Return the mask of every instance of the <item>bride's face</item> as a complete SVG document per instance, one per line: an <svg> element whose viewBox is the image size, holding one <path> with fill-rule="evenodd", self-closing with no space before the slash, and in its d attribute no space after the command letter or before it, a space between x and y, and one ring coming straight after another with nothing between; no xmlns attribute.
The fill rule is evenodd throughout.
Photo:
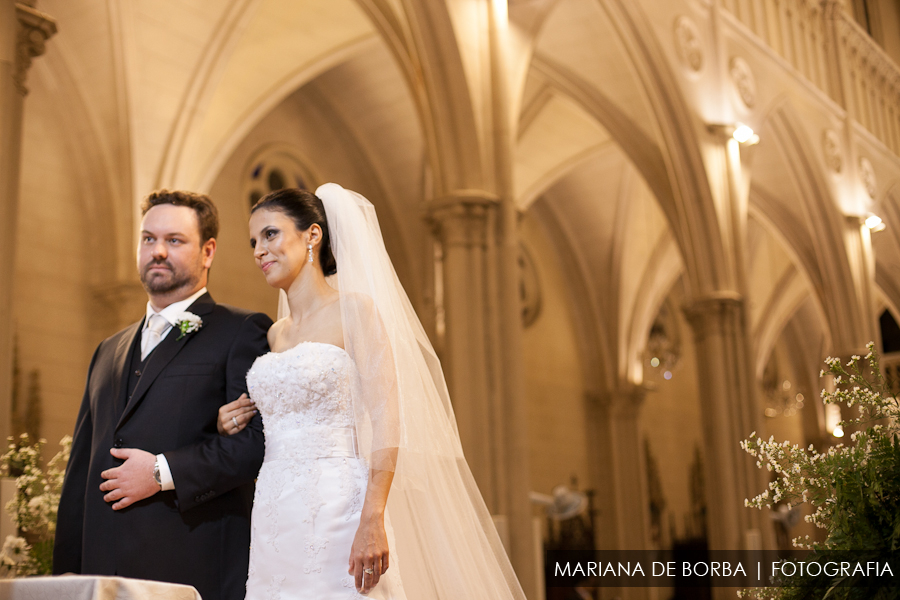
<svg viewBox="0 0 900 600"><path fill-rule="evenodd" d="M306 263L309 232L300 232L292 219L279 210L260 209L252 214L249 222L250 242L257 265L262 270L268 284L276 288L287 289L297 276Z"/></svg>

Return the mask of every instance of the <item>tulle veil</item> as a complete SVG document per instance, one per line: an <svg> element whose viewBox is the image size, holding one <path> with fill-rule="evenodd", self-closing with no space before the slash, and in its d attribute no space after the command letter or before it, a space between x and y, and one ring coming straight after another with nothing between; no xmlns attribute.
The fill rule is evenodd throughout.
<svg viewBox="0 0 900 600"><path fill-rule="evenodd" d="M387 508L397 547L390 550L399 562L402 582L408 599L475 600L526 599L463 454L456 423L440 362L398 278L387 253L373 205L363 196L330 182L319 187L315 192L324 204L337 271L327 282L340 292L344 347L356 364L359 375L352 388L359 451L370 467L395 471ZM290 313L283 291L279 304L279 318Z"/></svg>

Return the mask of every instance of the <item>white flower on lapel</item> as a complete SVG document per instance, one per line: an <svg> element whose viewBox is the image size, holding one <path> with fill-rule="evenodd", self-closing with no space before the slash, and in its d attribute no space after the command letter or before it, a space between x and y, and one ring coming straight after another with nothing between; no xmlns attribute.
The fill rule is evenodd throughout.
<svg viewBox="0 0 900 600"><path fill-rule="evenodd" d="M175 321L175 326L180 330L180 334L176 340L180 340L187 334L192 333L200 329L203 324L202 319L197 315L187 311L179 314Z"/></svg>

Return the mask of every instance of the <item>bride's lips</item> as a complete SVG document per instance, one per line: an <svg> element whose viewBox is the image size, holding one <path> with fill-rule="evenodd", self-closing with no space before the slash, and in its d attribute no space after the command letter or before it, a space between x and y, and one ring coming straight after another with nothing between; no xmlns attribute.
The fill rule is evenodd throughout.
<svg viewBox="0 0 900 600"><path fill-rule="evenodd" d="M263 263L259 266L264 273L268 271L270 267L274 264L275 261L267 261Z"/></svg>

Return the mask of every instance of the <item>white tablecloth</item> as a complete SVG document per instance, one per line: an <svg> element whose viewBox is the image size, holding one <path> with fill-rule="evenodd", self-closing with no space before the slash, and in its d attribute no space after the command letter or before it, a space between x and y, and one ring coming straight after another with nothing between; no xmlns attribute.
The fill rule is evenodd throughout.
<svg viewBox="0 0 900 600"><path fill-rule="evenodd" d="M64 576L40 577L0 580L0 600L202 600L196 589L190 586L118 577L63 575Z"/></svg>

